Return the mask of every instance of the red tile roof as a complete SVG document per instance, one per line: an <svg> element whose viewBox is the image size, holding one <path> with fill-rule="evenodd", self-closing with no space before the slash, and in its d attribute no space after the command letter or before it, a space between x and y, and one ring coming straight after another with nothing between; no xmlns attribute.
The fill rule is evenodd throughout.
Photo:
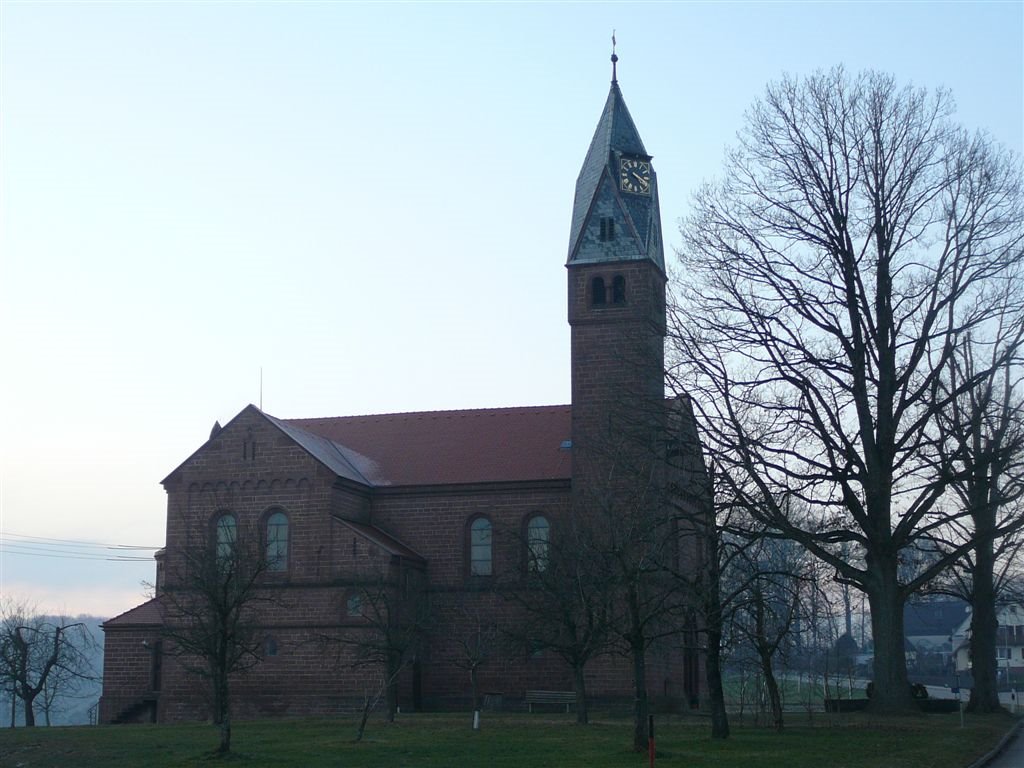
<svg viewBox="0 0 1024 768"><path fill-rule="evenodd" d="M114 626L143 625L163 625L163 615L162 606L158 598L153 598L144 603L137 606L104 622L103 627Z"/></svg>
<svg viewBox="0 0 1024 768"><path fill-rule="evenodd" d="M570 478L570 451L562 445L571 438L571 406L564 405L535 407L408 413L361 416L280 420L285 423L329 440L359 454L359 472L374 485L422 485L563 479Z"/></svg>

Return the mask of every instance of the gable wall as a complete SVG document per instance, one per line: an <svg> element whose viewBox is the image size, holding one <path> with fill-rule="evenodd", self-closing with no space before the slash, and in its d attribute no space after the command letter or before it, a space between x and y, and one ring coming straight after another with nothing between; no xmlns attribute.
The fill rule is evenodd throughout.
<svg viewBox="0 0 1024 768"><path fill-rule="evenodd" d="M354 494L343 494L334 488L334 475L254 410L246 410L165 481L168 498L165 575L169 585L181 573L183 549L212 541L214 521L222 512L233 512L237 521L239 538L260 539L265 536L266 517L273 508L285 512L289 520L289 568L278 578L292 582L312 582L323 578L330 570L331 557L329 516L324 512L331 506L340 507L355 518L365 513L366 499Z"/></svg>

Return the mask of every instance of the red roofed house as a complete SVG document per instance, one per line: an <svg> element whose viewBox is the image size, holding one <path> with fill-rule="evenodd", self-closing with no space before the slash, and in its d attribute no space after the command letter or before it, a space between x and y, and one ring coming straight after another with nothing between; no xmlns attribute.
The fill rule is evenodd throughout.
<svg viewBox="0 0 1024 768"><path fill-rule="evenodd" d="M237 716L325 714L350 710L381 680L380 670L336 661L316 638L360 626L362 608L352 589L366 573L386 574L395 585L416 577L429 595L434 624L399 683L401 709L462 707L469 699L469 674L458 665L459 643L476 621L499 630L515 624L517 612L498 586L530 568L525 548L546 548L571 510L585 510L588 498L609 474L608 437L638 431L658 441L674 413L691 439L696 434L686 402L664 400L665 272L656 174L614 81L577 182L567 264L569 321L571 326L572 405L309 419L278 419L249 405L162 481L168 496L166 546L158 556L156 598L105 623L105 665L100 721L200 719L208 712L201 685L165 647L166 597L197 535L214 548L223 536L257 535L275 560L263 578L276 599L264 612L265 645L261 661L232 684L232 703ZM527 690L573 690L570 670L554 654L508 654L480 668L480 688L509 704L523 701ZM679 636L650 651L646 673L651 693L694 703L699 697L697 643ZM588 690L593 697L632 699L632 669L626 656L604 656L588 665ZM690 440L686 465L704 484L699 448ZM697 552L692 537L680 545L680 558L696 568Z"/></svg>

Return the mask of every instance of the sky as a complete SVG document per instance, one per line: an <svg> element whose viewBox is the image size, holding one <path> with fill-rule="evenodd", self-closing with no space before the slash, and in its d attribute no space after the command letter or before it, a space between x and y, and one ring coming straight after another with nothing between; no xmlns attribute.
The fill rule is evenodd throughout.
<svg viewBox="0 0 1024 768"><path fill-rule="evenodd" d="M616 33L619 85L658 173L667 254L678 243L677 224L698 185L716 175L749 107L771 80L837 66L888 71L901 83L953 91L960 121L1020 153L1024 142L1024 4L1017 2L642 3L0 2L0 597L32 600L40 610L113 616L143 601L155 573L150 555L164 540L166 498L160 482L207 439L214 421L227 422L250 402L281 418L568 403L569 339L564 271L574 184L609 89L611 31Z"/></svg>

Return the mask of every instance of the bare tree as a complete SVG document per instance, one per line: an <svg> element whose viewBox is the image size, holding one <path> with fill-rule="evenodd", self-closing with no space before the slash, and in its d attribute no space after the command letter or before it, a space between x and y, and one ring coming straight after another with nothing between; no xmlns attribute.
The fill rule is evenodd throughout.
<svg viewBox="0 0 1024 768"><path fill-rule="evenodd" d="M755 654L766 691L774 728L780 732L784 726L781 692L775 672L777 657L793 637L796 621L801 612L801 595L806 578L800 558L802 553L794 543L776 539L761 538L742 550L742 557L734 559L739 585L735 599L735 609L732 614L734 630L743 637Z"/></svg>
<svg viewBox="0 0 1024 768"><path fill-rule="evenodd" d="M457 650L453 662L455 666L467 672L469 676L471 693L471 703L473 714L473 730L480 729L481 711L481 699L479 683L479 671L501 652L501 636L497 625L493 623L481 612L463 608L459 613L463 630L455 639Z"/></svg>
<svg viewBox="0 0 1024 768"><path fill-rule="evenodd" d="M797 635L796 622L803 617L801 595L805 582L802 552L789 541L769 538L744 506L751 500L747 495L736 496L729 487L721 487L714 493L714 514L707 516L705 524L696 529L703 550L702 565L689 578L702 612L706 656L705 660L713 739L729 738L730 730L723 683L726 660L739 658L747 651L753 651L768 687L776 726L781 728L781 698L774 683L773 662L783 644Z"/></svg>
<svg viewBox="0 0 1024 768"><path fill-rule="evenodd" d="M72 622L68 617L60 616L52 620L54 629L64 626L65 642L71 640L75 646L73 652L69 650L46 678L40 697L40 704L46 725L51 726L55 715L66 714L71 702L94 698L97 693L97 687L102 681L102 677L93 662L103 651L86 622Z"/></svg>
<svg viewBox="0 0 1024 768"><path fill-rule="evenodd" d="M1013 277L1024 243L1020 162L982 136L969 137L950 123L951 96L897 85L886 75L870 72L852 77L840 69L772 84L750 110L738 146L727 158L724 180L698 192L693 215L684 223L683 269L673 333L679 383L693 396L708 454L737 494L755 492L761 522L799 542L869 598L875 644L873 709L910 710L911 703L903 645L902 607L906 597L969 548L969 543L930 562L908 581L899 579L900 559L952 513L942 504L956 471L938 450L936 420L954 398L977 386L990 368L1005 362L998 355L944 396L935 388L960 337L984 338L1005 309L991 287ZM834 544L853 543L852 557L844 559Z"/></svg>
<svg viewBox="0 0 1024 768"><path fill-rule="evenodd" d="M1024 356L1024 317L1020 298L1012 295L1008 285L1003 294L1008 314L984 345L976 343L970 335L962 339L947 363L947 375L939 383L940 392L958 391L963 380L978 379L980 384L949 398L949 407L942 412L938 422L948 462L959 470L951 484L958 507L967 511L965 519L954 519L932 542L934 550L945 552L964 540L972 545L953 566L946 590L968 599L972 606L970 642L974 683L968 709L979 712L1001 711L997 687L996 647L997 643L997 599L1000 583L1021 544L1021 529L1024 525L1024 380L1021 368ZM990 363L992 357L1003 362Z"/></svg>
<svg viewBox="0 0 1024 768"><path fill-rule="evenodd" d="M713 514L698 529L705 567L699 570L691 582L699 601L706 641L705 673L708 689L713 739L727 739L730 733L723 683L723 640L730 597L723 594L722 573L736 551L726 547L718 521Z"/></svg>
<svg viewBox="0 0 1024 768"><path fill-rule="evenodd" d="M401 673L415 661L419 648L434 622L425 577L421 569L394 563L387 573L368 574L346 590L344 613L350 617L351 625L337 634L326 635L322 638L325 643L346 652L345 656L354 667L376 667L382 671L382 688L386 704L386 717L388 722L394 721L398 706L398 686Z"/></svg>
<svg viewBox="0 0 1024 768"><path fill-rule="evenodd" d="M601 564L611 591L610 636L618 650L631 660L634 692L633 748L638 751L647 749L647 727L650 708L647 684L647 660L651 648L678 640L687 618L696 606L693 588L693 565L684 551L695 542L692 517L704 510L699 504L691 511L680 494L689 488L688 479L675 477L678 468L666 460L666 449L675 452L672 442L679 435L664 426L652 429L650 423L609 435L601 449L605 476L592 481L581 497L580 509L574 510L576 527L587 552Z"/></svg>
<svg viewBox="0 0 1024 768"><path fill-rule="evenodd" d="M519 542L527 556L526 572L523 578L502 589L507 598L521 609L523 619L508 630L511 640L530 652L541 649L551 650L572 669L577 722L584 725L589 721L585 674L588 661L609 651L614 592L613 581L606 561L597 555L579 521L573 519L566 525L556 528L551 536L543 542L543 550L526 534L526 540Z"/></svg>
<svg viewBox="0 0 1024 768"><path fill-rule="evenodd" d="M232 519L231 525L219 524L212 540L195 531L191 542L182 548L179 571L169 574L160 597L165 613L163 635L168 641L167 652L178 657L184 669L206 681L209 686L211 718L219 728L220 737L217 754L229 753L231 744L231 679L234 674L247 670L260 661L262 650L261 608L270 600L263 589L264 575L271 566L257 532L248 530L239 534Z"/></svg>
<svg viewBox="0 0 1024 768"><path fill-rule="evenodd" d="M0 603L0 684L10 689L15 700L20 699L23 705L25 726L35 726L35 703L40 694L49 699L44 709L48 726L50 706L58 695L71 692L84 679L95 679L96 673L89 660L88 653L95 643L83 622L74 622L62 617L46 617L27 604L7 599ZM12 698L12 725L14 702Z"/></svg>

